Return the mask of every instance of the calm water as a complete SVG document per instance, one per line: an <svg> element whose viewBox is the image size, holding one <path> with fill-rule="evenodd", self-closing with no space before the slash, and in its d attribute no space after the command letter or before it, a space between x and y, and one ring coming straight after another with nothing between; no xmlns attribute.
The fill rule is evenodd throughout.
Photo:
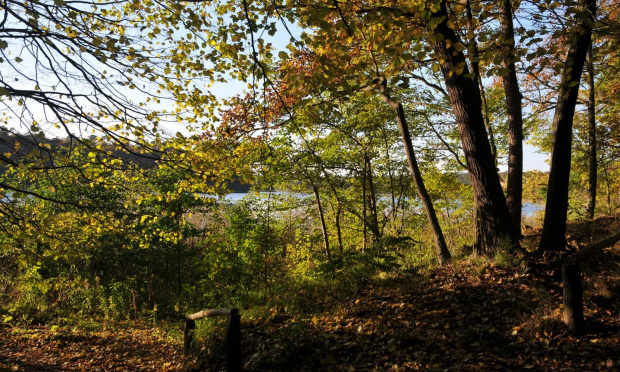
<svg viewBox="0 0 620 372"><path fill-rule="evenodd" d="M522 212L523 216L527 217L531 217L535 216L537 212L544 210L544 205L533 203L525 202L527 203L523 203ZM231 203L235 203L241 200L246 197L251 198L256 196L256 193L251 192L249 193L233 193L227 194L224 198L224 200ZM291 195L301 198L307 197L311 197L311 194L293 193L293 194L286 192L273 192L272 195L276 195L280 196ZM268 196L269 192L261 192L260 195L265 198Z"/></svg>

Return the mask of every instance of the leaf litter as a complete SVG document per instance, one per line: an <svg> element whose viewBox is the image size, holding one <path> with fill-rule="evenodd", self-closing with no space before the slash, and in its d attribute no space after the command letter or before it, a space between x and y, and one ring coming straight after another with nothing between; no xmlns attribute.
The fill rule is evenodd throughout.
<svg viewBox="0 0 620 372"><path fill-rule="evenodd" d="M301 315L288 314L283 310L275 310L266 318L242 317L243 357L244 371L498 371L514 370L533 371L574 371L619 370L620 297L620 243L584 266L584 310L587 332L581 335L570 334L561 322L561 286L556 267L550 263L513 266L503 266L488 262L459 262L418 275L401 276L369 283L355 297L343 302L323 304L323 312ZM159 329L123 329L112 331L90 331L44 326L23 328L0 326L0 371L200 371L223 370L225 365L221 340L214 336L193 359L183 358L181 340L168 337ZM575 240L585 241L577 232Z"/></svg>

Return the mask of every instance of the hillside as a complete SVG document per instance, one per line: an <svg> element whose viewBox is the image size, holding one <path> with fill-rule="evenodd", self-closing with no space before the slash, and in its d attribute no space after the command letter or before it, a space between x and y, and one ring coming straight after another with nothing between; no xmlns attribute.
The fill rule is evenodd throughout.
<svg viewBox="0 0 620 372"><path fill-rule="evenodd" d="M616 245L584 266L585 312L588 331L582 335L569 334L561 321L561 286L556 274L544 262L516 265L507 260L463 259L451 265L412 275L402 275L385 279L368 280L354 296L336 301L325 301L314 304L318 312L290 314L283 309L272 309L262 316L252 316L250 311L242 315L243 362L247 371L394 371L417 370L466 371L545 370L572 371L617 370L620 362L617 351L620 332L620 270L617 263L620 258L620 243ZM215 371L224 369L222 333L209 334L192 361L182 358L180 324L171 326L175 331L170 332L157 328L150 330L134 324L127 328L119 327L103 330L81 330L77 327L50 326L25 329L0 327L0 371L34 371L125 370ZM613 218L601 218L590 232L585 224L572 224L569 229L572 243L584 245L588 236L600 236L620 228L620 220ZM524 244L534 244L536 231L530 231Z"/></svg>

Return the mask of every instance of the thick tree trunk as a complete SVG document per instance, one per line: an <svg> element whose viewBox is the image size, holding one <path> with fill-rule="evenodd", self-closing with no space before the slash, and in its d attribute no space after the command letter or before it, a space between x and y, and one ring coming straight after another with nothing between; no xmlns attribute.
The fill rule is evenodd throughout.
<svg viewBox="0 0 620 372"><path fill-rule="evenodd" d="M507 204L514 227L519 237L521 233L523 165L523 129L522 106L522 98L516 73L515 60L515 49L512 6L511 0L504 0L500 12L500 19L504 51L503 67L509 71L502 77L505 92L508 121L508 136L509 148L507 190Z"/></svg>
<svg viewBox="0 0 620 372"><path fill-rule="evenodd" d="M440 3L440 10L433 15L441 20L435 29L430 31L430 37L435 40L434 49L440 63L441 69L459 130L474 193L476 209L475 213L476 235L475 248L478 253L492 253L496 247L506 239L510 239L513 246L518 246L518 241L508 211L506 200L493 159L490 145L483 118L481 96L475 78L470 77L464 53L454 47L461 44L459 37L454 30L450 28L446 0Z"/></svg>
<svg viewBox="0 0 620 372"><path fill-rule="evenodd" d="M578 30L575 34L573 43L569 48L557 101L553 124L554 132L551 164L543 229L538 251L542 252L546 250L565 250L566 242L565 234L567 218L572 136L574 113L583 69L591 40L592 30L596 8L596 0L585 0L584 9L586 13L579 23Z"/></svg>
<svg viewBox="0 0 620 372"><path fill-rule="evenodd" d="M493 162L497 167L497 149L494 137L493 129L490 120L488 107L484 87L480 73L479 58L480 58L478 45L476 39L474 38L469 41L469 43L472 50L472 54L470 57L472 72L475 76L480 91L484 112L485 125L487 130L488 137L491 148L491 154L493 158ZM475 32L475 27L473 21L473 14L471 6L471 0L467 0L467 14L469 31L473 33Z"/></svg>
<svg viewBox="0 0 620 372"><path fill-rule="evenodd" d="M588 196L589 196L586 215L588 219L592 220L594 217L596 203L597 189L597 172L598 168L597 159L596 117L595 106L596 108L595 96L594 73L592 50L592 45L590 45L589 52L589 57L587 62L589 95L588 106L588 130L589 162Z"/></svg>
<svg viewBox="0 0 620 372"><path fill-rule="evenodd" d="M422 201L430 224L433 232L437 257L440 264L443 264L451 260L451 254L448 248L431 199L425 186L423 180L417 161L413 147L409 129L402 104L394 101L390 97L384 90L383 96L386 101L396 112L397 118L403 141L410 170L419 196Z"/></svg>

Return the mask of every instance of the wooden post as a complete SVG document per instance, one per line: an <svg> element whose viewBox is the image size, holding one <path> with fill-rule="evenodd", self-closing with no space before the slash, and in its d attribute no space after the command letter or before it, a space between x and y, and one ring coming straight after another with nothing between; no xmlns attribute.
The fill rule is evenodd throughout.
<svg viewBox="0 0 620 372"><path fill-rule="evenodd" d="M195 324L195 320L186 318L185 322L184 331L184 351L185 355L189 355L191 351L193 341L194 331L196 326Z"/></svg>
<svg viewBox="0 0 620 372"><path fill-rule="evenodd" d="M209 309L200 311L196 313L186 315L184 331L184 346L185 354L188 355L191 351L196 320L206 317L217 316L229 316L229 320L225 342L226 346L226 372L241 372L242 368L241 355L241 338L240 315L238 309L223 309Z"/></svg>
<svg viewBox="0 0 620 372"><path fill-rule="evenodd" d="M230 315L226 337L226 372L241 372L242 368L241 355L241 338L240 315L237 309L230 309Z"/></svg>
<svg viewBox="0 0 620 372"><path fill-rule="evenodd" d="M584 326L583 305L583 292L582 279L579 264L562 264L563 290L563 319L570 331L577 333L582 332Z"/></svg>

